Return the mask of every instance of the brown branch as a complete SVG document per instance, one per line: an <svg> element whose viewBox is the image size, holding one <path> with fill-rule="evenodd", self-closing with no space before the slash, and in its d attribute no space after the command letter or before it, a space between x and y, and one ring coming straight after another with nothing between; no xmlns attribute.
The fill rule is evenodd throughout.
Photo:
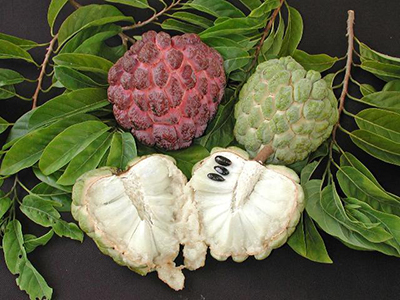
<svg viewBox="0 0 400 300"><path fill-rule="evenodd" d="M347 26L348 46L347 53L346 70L343 82L343 88L339 100L338 116L338 120L333 129L332 136L333 141L335 141L336 133L338 126L339 126L340 116L344 108L345 99L348 93L348 87L351 74L351 69L353 60L354 42L354 20L355 18L353 10L349 10L348 13Z"/></svg>
<svg viewBox="0 0 400 300"><path fill-rule="evenodd" d="M69 3L76 9L81 8L79 7L83 6L74 0L69 0Z"/></svg>
<svg viewBox="0 0 400 300"><path fill-rule="evenodd" d="M57 40L58 36L58 34L56 34L51 41L48 48L43 62L41 66L41 70L38 79L37 87L32 98L33 102L32 105L32 109L35 109L37 105L38 96L41 89L43 79L45 75L47 66L52 52L53 52L54 46Z"/></svg>
<svg viewBox="0 0 400 300"><path fill-rule="evenodd" d="M274 23L276 18L279 13L284 2L284 0L280 0L280 4L279 5L274 11L271 17L271 18L267 24L267 25L264 30L263 35L256 49L255 56L253 61L248 71L250 71L256 64L258 60L258 58L262 48L262 46L270 31Z"/></svg>
<svg viewBox="0 0 400 300"><path fill-rule="evenodd" d="M182 0L177 0L176 2L174 1L168 6L163 9L157 13L154 13L153 16L146 20L142 22L139 21L138 23L128 26L122 27L122 30L125 31L134 29L145 26L146 25L157 19L163 14L179 4L181 1Z"/></svg>
<svg viewBox="0 0 400 300"><path fill-rule="evenodd" d="M274 153L274 151L272 147L268 145L265 145L261 150L256 156L253 160L258 162L261 164L263 164L270 156L270 155Z"/></svg>

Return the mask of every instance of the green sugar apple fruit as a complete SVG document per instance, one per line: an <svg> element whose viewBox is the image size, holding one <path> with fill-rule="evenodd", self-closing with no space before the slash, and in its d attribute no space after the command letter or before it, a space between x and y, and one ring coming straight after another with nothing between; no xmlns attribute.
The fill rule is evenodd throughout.
<svg viewBox="0 0 400 300"><path fill-rule="evenodd" d="M269 157L269 162L289 164L305 159L310 153L314 151L329 137L338 118L337 100L329 83L322 79L320 73L312 70L307 71L291 57L269 60L258 65L256 71L248 80L240 92L238 102L235 107L235 115L236 121L234 132L236 140L245 147L252 157L256 156L259 151L265 146L271 146L274 153Z"/></svg>

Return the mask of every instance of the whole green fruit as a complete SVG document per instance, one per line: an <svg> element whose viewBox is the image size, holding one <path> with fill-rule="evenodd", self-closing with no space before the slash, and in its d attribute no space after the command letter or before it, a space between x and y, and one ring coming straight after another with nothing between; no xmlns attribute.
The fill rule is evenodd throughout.
<svg viewBox="0 0 400 300"><path fill-rule="evenodd" d="M255 72L244 85L239 95L239 100L235 107L235 114L236 122L234 130L234 134L238 142L243 145L253 158L265 146L271 146L274 151L268 162L290 164L305 159L310 153L314 151L329 137L338 118L337 100L329 83L322 79L320 73L312 70L307 71L291 57L285 57L278 59L273 59L259 64Z"/></svg>

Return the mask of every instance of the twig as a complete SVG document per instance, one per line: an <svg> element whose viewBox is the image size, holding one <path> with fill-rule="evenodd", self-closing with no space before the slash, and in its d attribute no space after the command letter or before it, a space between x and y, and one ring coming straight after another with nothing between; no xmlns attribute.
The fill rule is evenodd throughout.
<svg viewBox="0 0 400 300"><path fill-rule="evenodd" d="M271 18L267 24L267 25L264 30L263 34L258 46L257 46L254 59L249 69L247 70L249 71L254 67L257 62L259 54L260 54L262 46L270 31L274 23L276 18L279 13L284 2L284 0L280 0L280 4L279 5L274 11L271 17Z"/></svg>
<svg viewBox="0 0 400 300"><path fill-rule="evenodd" d="M35 109L37 105L37 101L39 93L41 89L42 82L46 72L46 67L48 63L55 44L57 40L58 36L58 34L56 34L51 41L48 48L43 62L41 68L40 74L39 74L37 87L32 98L33 101L32 105L32 109Z"/></svg>
<svg viewBox="0 0 400 300"><path fill-rule="evenodd" d="M354 40L354 20L355 18L353 10L349 10L348 13L347 26L348 46L347 53L346 70L343 82L343 87L342 92L339 99L339 106L338 113L339 115L337 123L333 129L332 136L332 140L335 141L336 133L338 126L339 126L340 116L344 108L345 99L348 93L348 87L351 74L351 68L353 60Z"/></svg>
<svg viewBox="0 0 400 300"><path fill-rule="evenodd" d="M270 155L274 153L274 151L272 147L268 145L265 145L261 150L256 156L253 160L258 162L261 164L263 164L270 156Z"/></svg>
<svg viewBox="0 0 400 300"><path fill-rule="evenodd" d="M74 0L69 0L70 4L76 9L81 8L79 7L83 6Z"/></svg>
<svg viewBox="0 0 400 300"><path fill-rule="evenodd" d="M142 22L139 22L135 24L128 26L122 27L122 30L125 31L134 29L145 26L146 24L150 23L155 20L159 18L161 15L170 10L174 7L178 5L181 1L182 0L177 0L176 2L174 1L168 6L163 9L157 13L154 13L152 17L149 18L149 19Z"/></svg>

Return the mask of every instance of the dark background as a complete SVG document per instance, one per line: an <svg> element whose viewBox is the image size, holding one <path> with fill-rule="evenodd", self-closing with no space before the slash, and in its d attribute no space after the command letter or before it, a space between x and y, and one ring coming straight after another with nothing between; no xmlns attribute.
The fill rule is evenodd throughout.
<svg viewBox="0 0 400 300"><path fill-rule="evenodd" d="M368 299L398 299L400 295L400 260L375 252L362 252L349 249L333 238L322 233L334 265L324 265L311 262L299 256L286 245L274 251L268 259L260 261L250 258L240 265L231 261L219 262L209 257L206 266L194 272L185 271L187 288L180 292L174 292L158 279L155 272L143 278L124 267L117 266L109 257L102 255L91 239L85 238L84 244L64 238L53 237L49 244L38 249L29 255L30 260L54 290L54 299L193 299L197 300L212 299ZM346 30L347 9L355 10L356 19L355 32L358 38L374 49L395 56L400 56L400 5L398 0L319 0L290 0L289 3L301 12L305 25L303 39L299 48L313 54L324 53L339 57L344 56L347 47ZM0 31L45 44L51 39L46 19L49 1L27 0L0 0ZM354 147L347 137L339 135L341 146L355 153L373 172L387 190L400 195L399 168L377 161ZM16 285L14 276L7 270L2 253L0 259L0 299L29 299ZM9 121L13 121L30 109L31 103L13 99L0 102L0 115ZM8 62L0 61L0 67L17 70L29 78L37 78L37 69L17 61ZM374 77L355 70L354 76L379 88L383 85ZM25 232L42 233L40 229L20 216ZM25 84L16 89L19 93L29 97L33 94L34 86ZM139 21L147 18L146 12L125 9L124 13L131 14ZM19 177L31 187L34 183L34 177L28 170ZM32 52L37 62L42 61L45 49L41 48ZM346 107L353 112L360 108L355 103L347 101ZM69 6L63 9L60 20L73 10ZM40 104L53 94L40 94ZM344 119L344 126L351 129L353 125L350 120ZM81 0L82 4L101 2L97 1ZM2 134L0 140L1 145L6 134ZM64 214L64 219L71 220L70 216Z"/></svg>

